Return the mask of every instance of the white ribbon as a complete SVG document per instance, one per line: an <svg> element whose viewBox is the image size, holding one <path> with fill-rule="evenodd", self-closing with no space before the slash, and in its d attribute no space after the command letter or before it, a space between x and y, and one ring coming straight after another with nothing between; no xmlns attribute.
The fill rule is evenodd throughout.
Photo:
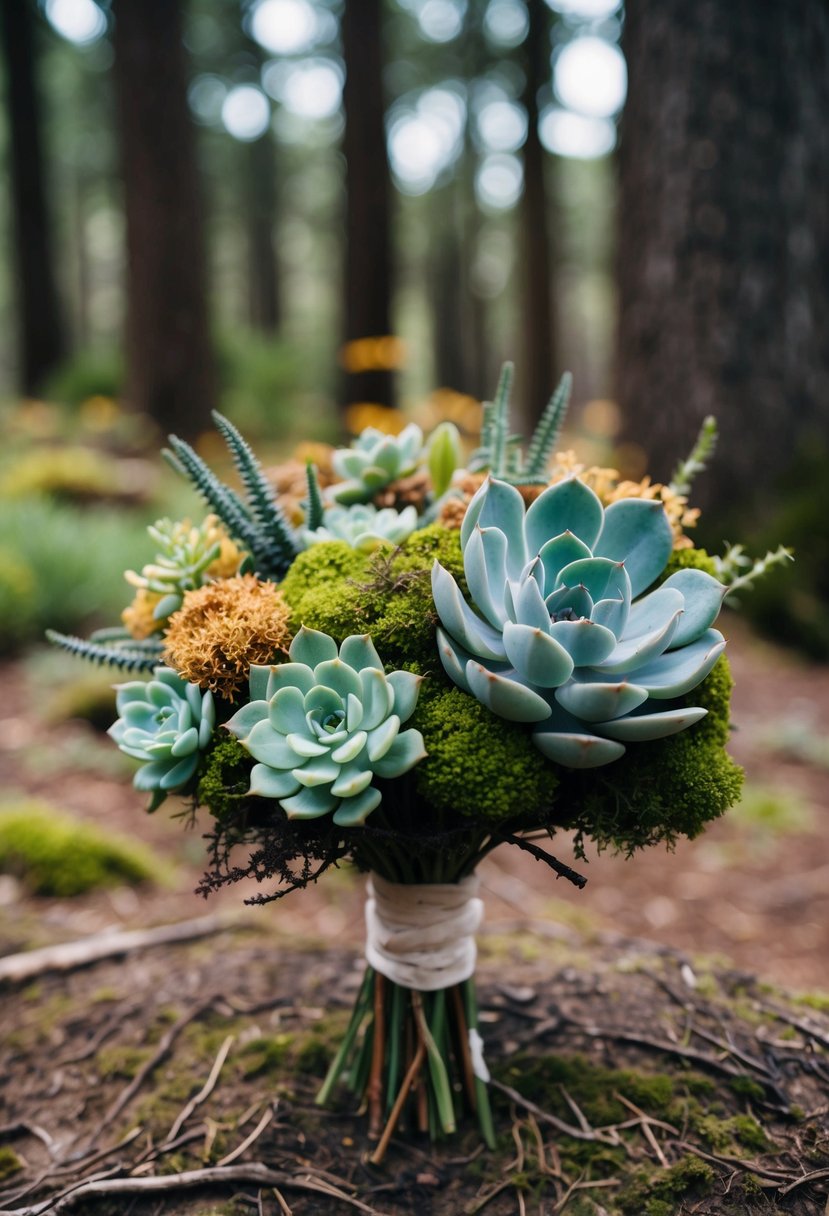
<svg viewBox="0 0 829 1216"><path fill-rule="evenodd" d="M398 985L422 991L433 991L461 983L473 976L476 960L475 933L483 920L484 902L477 897L478 879L474 874L454 884L398 884L372 874L367 882L365 958L373 968Z"/></svg>

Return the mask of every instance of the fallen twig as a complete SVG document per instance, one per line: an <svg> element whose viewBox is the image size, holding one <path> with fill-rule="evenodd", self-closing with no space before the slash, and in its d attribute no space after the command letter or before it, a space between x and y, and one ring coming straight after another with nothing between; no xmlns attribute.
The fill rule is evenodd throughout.
<svg viewBox="0 0 829 1216"><path fill-rule="evenodd" d="M202 1089L189 1100L176 1119L165 1138L164 1145L175 1139L186 1121L198 1106L202 1104L212 1092L217 1082L224 1063L235 1039L235 1035L229 1035L224 1040L215 1059L209 1075Z"/></svg>
<svg viewBox="0 0 829 1216"><path fill-rule="evenodd" d="M217 1163L219 1167L227 1166L240 1157L258 1138L274 1118L276 1108L272 1106L266 1110L256 1127L235 1149L224 1157Z"/></svg>
<svg viewBox="0 0 829 1216"><path fill-rule="evenodd" d="M586 1130L571 1125L544 1110L524 1097L516 1090L492 1078L490 1085L506 1095L517 1105L530 1112L537 1119L549 1124L564 1134L576 1139L594 1142L598 1141L615 1146L620 1145L620 1138L614 1129L592 1129Z"/></svg>
<svg viewBox="0 0 829 1216"><path fill-rule="evenodd" d="M0 1216L44 1216L46 1212L57 1214L68 1210L82 1199L95 1196L103 1197L152 1195L204 1186L225 1185L237 1183L253 1183L262 1186L286 1188L326 1195L354 1207L370 1216L383 1216L378 1211L351 1195L331 1185L315 1182L310 1175L299 1177L277 1172L258 1162L221 1167L211 1167L174 1174L137 1178L101 1178L85 1181L55 1202L54 1198L23 1208L0 1210Z"/></svg>
<svg viewBox="0 0 829 1216"><path fill-rule="evenodd" d="M241 927L239 917L216 914L145 930L125 931L108 931L83 939L7 956L0 960L0 983L14 983L29 980L48 972L73 970L113 956L207 936Z"/></svg>

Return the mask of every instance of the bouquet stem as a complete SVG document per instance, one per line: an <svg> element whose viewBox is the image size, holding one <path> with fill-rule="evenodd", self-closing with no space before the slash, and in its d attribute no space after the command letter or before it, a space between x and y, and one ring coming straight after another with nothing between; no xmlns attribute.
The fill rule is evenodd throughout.
<svg viewBox="0 0 829 1216"><path fill-rule="evenodd" d="M368 1113L370 1139L378 1141L370 1159L375 1164L381 1164L396 1128L405 1121L435 1139L453 1134L465 1109L476 1115L482 1137L491 1149L495 1140L486 1082L470 1042L478 1042L478 1021L474 979L469 979L448 988L425 993L398 985L368 965L342 1042L315 1101L320 1105L328 1104L337 1082L344 1080Z"/></svg>

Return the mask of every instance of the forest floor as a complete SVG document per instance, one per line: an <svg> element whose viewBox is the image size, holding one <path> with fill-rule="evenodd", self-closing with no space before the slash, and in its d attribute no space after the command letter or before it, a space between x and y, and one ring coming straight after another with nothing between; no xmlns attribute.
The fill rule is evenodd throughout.
<svg viewBox="0 0 829 1216"><path fill-rule="evenodd" d="M9 954L98 934L209 917L199 940L124 952L89 966L34 974L0 990L0 1211L176 1214L370 1211L383 1213L672 1216L788 1212L820 1216L829 1210L829 838L822 821L829 804L829 674L761 643L731 619L726 626L736 684L734 754L750 773L747 800L694 842L625 859L589 856L585 891L551 883L549 871L514 850L502 849L481 871L488 918L481 940L480 986L488 1059L501 1089L495 1090L499 1153L481 1155L471 1126L450 1146L395 1142L382 1168L366 1164L364 1125L345 1101L333 1114L315 1109L313 1095L357 984L362 923L362 884L345 870L273 907L242 911L243 889L226 890L205 905L191 893L201 873L202 841L163 812L147 818L113 748L81 722L59 722L38 665L6 664L0 726L0 783L5 797L24 792L147 842L170 868L160 883L57 900L31 897L14 877L0 876L0 951ZM57 1198L64 1188L100 1174L99 1190L134 1181L172 1187L94 1199L88 1189ZM224 1049L228 1053L210 1096L187 1115L187 1101L200 1088ZM205 1167L235 1173L191 1179L192 1190L172 1176ZM164 1143L181 1112L186 1116L171 1143ZM564 839L555 851L570 861Z"/></svg>

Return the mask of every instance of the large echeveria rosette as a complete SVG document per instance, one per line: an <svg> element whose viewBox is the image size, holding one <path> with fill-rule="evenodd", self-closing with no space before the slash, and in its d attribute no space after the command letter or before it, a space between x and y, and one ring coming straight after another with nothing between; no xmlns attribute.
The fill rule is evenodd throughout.
<svg viewBox="0 0 829 1216"><path fill-rule="evenodd" d="M671 529L661 502L623 498L605 509L593 491L575 477L546 489L527 510L517 489L490 478L471 500L461 531L465 575L475 610L466 603L454 578L435 562L432 580L434 601L439 615L438 646L443 667L454 682L504 718L534 724L533 740L547 758L570 767L587 768L609 763L624 754L625 743L657 739L687 728L707 712L675 702L707 676L726 644L712 627L726 588L704 571L685 568L649 591L663 573L672 549Z"/></svg>
<svg viewBox="0 0 829 1216"><path fill-rule="evenodd" d="M420 731L399 729L415 710L421 678L403 670L387 673L368 635L352 635L339 648L330 636L303 626L292 642L287 664L250 667L250 700L225 725L256 761L251 774L250 794L278 800L291 819L313 819L333 812L334 823L346 827L360 826L381 801L381 792L372 785L373 777L392 778L405 774L426 755Z"/></svg>

